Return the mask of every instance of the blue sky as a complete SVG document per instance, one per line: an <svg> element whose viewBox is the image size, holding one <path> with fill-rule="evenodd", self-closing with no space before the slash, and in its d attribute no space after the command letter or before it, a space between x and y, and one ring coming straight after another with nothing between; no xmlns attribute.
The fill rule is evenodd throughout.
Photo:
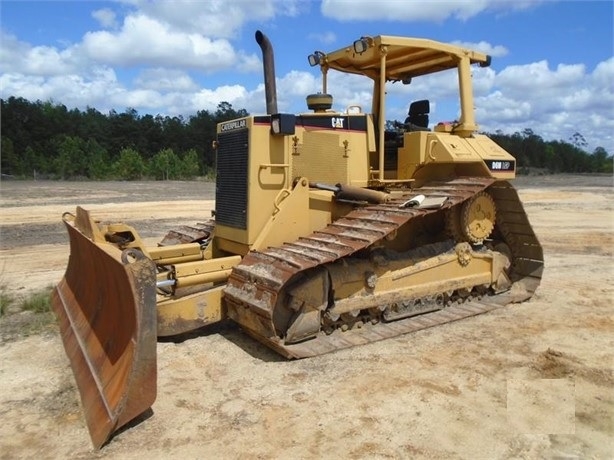
<svg viewBox="0 0 614 460"><path fill-rule="evenodd" d="M134 108L141 114L181 115L187 118L201 109L214 110L222 100L253 113L264 113L265 105L260 50L254 40L254 31L261 29L274 45L280 111L305 112L305 95L320 91L320 70L308 67L306 56L316 50L331 51L344 47L363 35L394 35L418 37L455 43L492 54L492 67L473 70L477 122L484 131L514 133L529 128L546 139L567 140L577 131L587 139L589 151L601 145L614 154L614 9L612 1L440 0L430 1L392 0L190 0L154 1L150 0L86 1L1 1L0 6L0 96L59 102L70 108L94 107L104 113ZM432 104L431 122L456 119L458 112L455 75L441 75L415 80L410 86L388 85L387 119L404 120L410 100L429 98ZM369 79L344 75L330 75L329 90L339 111L354 103L370 108L371 86Z"/></svg>

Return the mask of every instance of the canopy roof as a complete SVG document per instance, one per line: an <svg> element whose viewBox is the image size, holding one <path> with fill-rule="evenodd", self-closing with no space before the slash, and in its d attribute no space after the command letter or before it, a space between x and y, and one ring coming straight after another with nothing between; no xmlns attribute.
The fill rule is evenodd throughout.
<svg viewBox="0 0 614 460"><path fill-rule="evenodd" d="M389 36L378 36L374 37L364 37L360 39L367 43L368 48L363 53L357 53L353 45L326 54L320 65L343 72L366 75L374 79L379 77L380 72L382 55L386 54L386 80L393 81L400 81L457 67L459 61L463 58L468 58L471 64L478 63L484 67L490 65L490 56L461 47L426 39Z"/></svg>

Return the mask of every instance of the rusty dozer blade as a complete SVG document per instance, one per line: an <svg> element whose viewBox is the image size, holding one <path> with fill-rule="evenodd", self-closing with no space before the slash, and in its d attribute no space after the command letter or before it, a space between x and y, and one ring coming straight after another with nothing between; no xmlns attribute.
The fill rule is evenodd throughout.
<svg viewBox="0 0 614 460"><path fill-rule="evenodd" d="M70 255L65 275L53 292L52 305L58 318L62 340L75 377L92 442L99 449L115 431L151 407L156 397L156 327L155 264L136 250L123 251L105 242L96 224L85 210L78 208L76 216L66 213L64 217L70 240Z"/></svg>

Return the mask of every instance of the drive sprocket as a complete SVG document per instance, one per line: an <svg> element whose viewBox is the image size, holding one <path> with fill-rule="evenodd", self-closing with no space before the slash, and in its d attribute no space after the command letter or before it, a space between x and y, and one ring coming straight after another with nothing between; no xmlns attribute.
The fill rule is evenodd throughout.
<svg viewBox="0 0 614 460"><path fill-rule="evenodd" d="M481 244L492 232L494 228L496 216L496 208L493 198L486 192L480 192L465 202L462 206L460 213L460 230L465 239L474 244Z"/></svg>

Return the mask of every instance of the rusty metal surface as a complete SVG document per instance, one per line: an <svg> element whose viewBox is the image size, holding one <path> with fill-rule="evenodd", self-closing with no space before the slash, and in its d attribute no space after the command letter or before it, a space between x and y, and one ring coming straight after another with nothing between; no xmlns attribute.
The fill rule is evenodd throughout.
<svg viewBox="0 0 614 460"><path fill-rule="evenodd" d="M162 246L167 246L188 243L205 241L211 237L213 233L215 225L215 220L210 220L204 223L200 223L190 226L182 226L176 229L171 229L158 245Z"/></svg>
<svg viewBox="0 0 614 460"><path fill-rule="evenodd" d="M500 305L529 299L539 284L543 268L543 253L516 192L508 182L496 182L492 178L466 177L447 181L429 183L387 203L358 208L320 231L291 243L259 252L253 251L247 254L239 265L233 270L224 293L229 316L241 324L254 336L287 357L300 357L311 356L362 343L401 334L424 327L440 324L487 311ZM411 219L418 219L432 213L441 212L468 199L487 188L497 204L497 225L512 253L511 277L517 286L508 293L500 295L483 303L473 302L467 308L447 309L367 329L328 335L322 334L315 339L292 345L284 344L274 326L275 307L288 283L315 267L341 259L369 246L390 234ZM448 198L440 209L399 208L399 204L417 194L424 194L427 198L444 196Z"/></svg>
<svg viewBox="0 0 614 460"><path fill-rule="evenodd" d="M451 306L441 310L388 323L381 322L374 325L366 323L362 328L349 330L344 332L337 330L329 335L322 334L314 339L294 344L284 344L277 340L260 340L287 358L307 358L359 345L375 342L439 325L484 313L503 306L497 303L476 301L465 304ZM254 332L248 331L253 336Z"/></svg>
<svg viewBox="0 0 614 460"><path fill-rule="evenodd" d="M69 233L71 250L67 270L64 277L55 289L52 296L52 306L58 318L62 340L74 374L93 445L98 449L109 439L113 432L149 408L154 402L156 395L156 333L155 264L144 257L128 263L121 262L121 252L109 245L94 243L69 222L65 222Z"/></svg>

